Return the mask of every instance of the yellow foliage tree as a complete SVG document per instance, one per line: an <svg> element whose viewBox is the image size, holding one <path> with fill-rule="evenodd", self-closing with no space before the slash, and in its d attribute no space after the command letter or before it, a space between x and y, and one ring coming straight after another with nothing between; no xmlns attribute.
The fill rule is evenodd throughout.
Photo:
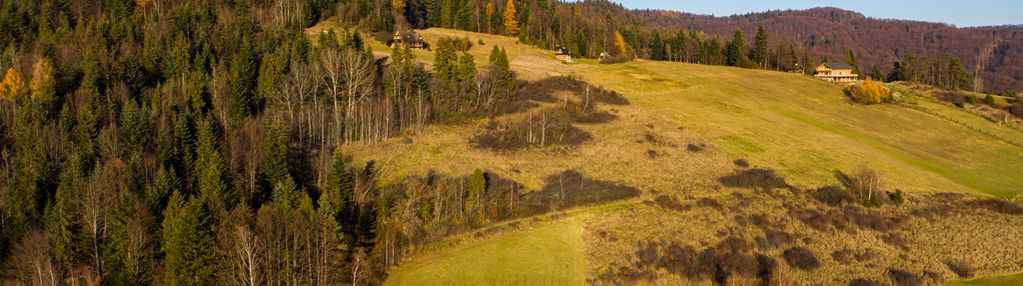
<svg viewBox="0 0 1023 286"><path fill-rule="evenodd" d="M13 68L8 68L3 78L0 82L0 99L5 100L11 100L15 98L19 93L23 91L25 83L22 79L20 74Z"/></svg>
<svg viewBox="0 0 1023 286"><path fill-rule="evenodd" d="M45 101L53 100L55 91L54 88L53 70L51 65L47 59L40 59L34 64L33 68L32 77L29 86L32 98L36 100Z"/></svg>
<svg viewBox="0 0 1023 286"><path fill-rule="evenodd" d="M627 55L628 52L626 44L624 38L620 32L616 31L614 35L614 46L616 54L617 55Z"/></svg>
<svg viewBox="0 0 1023 286"><path fill-rule="evenodd" d="M514 36L518 35L519 29L517 20L516 15L516 8L513 0L508 0L505 8L504 15L505 34L510 36Z"/></svg>
<svg viewBox="0 0 1023 286"><path fill-rule="evenodd" d="M890 91L884 84L868 78L867 80L859 84L854 85L849 88L853 101L863 104L877 104L887 102L891 100Z"/></svg>
<svg viewBox="0 0 1023 286"><path fill-rule="evenodd" d="M493 21L494 6L493 2L488 2L485 7L485 12L488 30L488 33L491 33L492 28L491 30L492 25L491 24Z"/></svg>

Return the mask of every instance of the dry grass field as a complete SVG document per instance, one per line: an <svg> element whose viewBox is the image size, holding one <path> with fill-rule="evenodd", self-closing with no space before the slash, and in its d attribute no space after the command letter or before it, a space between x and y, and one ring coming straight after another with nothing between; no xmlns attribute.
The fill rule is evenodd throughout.
<svg viewBox="0 0 1023 286"><path fill-rule="evenodd" d="M505 48L520 79L535 81L554 76L571 76L623 94L631 104L599 107L617 119L605 123L577 125L593 137L582 145L497 151L473 147L469 139L485 128L489 119L464 119L437 125L376 144L345 147L358 160L376 160L385 184L432 171L462 177L478 168L524 184L530 190L542 189L545 177L568 170L643 190L638 199L616 203L617 207L593 206L569 213L560 221L440 244L390 271L388 285L489 284L503 285L644 284L668 285L709 284L717 268L729 274L729 283L752 284L761 261L707 262L705 269L680 267L702 261L662 261L690 250L707 258L768 256L774 264L771 280L784 285L819 284L838 285L862 278L887 284L914 278L931 285L959 279L1023 271L1023 216L978 203L983 197L1013 197L1023 190L1023 150L1008 141L1023 142L1023 132L1005 128L945 105L920 103L928 112L895 105L861 106L847 102L841 87L798 75L724 67L642 61L616 65L560 64L549 51L519 44L512 38L443 29L419 31L431 43L442 37L469 37L478 66L484 64L494 44ZM815 199L813 189L838 183L834 171L849 172L866 166L883 173L888 190L907 190L906 204L869 209L853 205L830 206ZM747 169L732 163L737 159L747 159L752 168L773 169L794 187L767 191L724 187L719 178ZM799 258L810 252L819 266L802 271L785 260L790 255ZM369 41L377 56L383 57L390 53L382 43ZM985 279L968 280L965 285L1002 285L1012 277L986 284ZM559 93L568 101L577 103L583 90ZM428 67L434 58L431 51L414 52ZM328 21L309 29L310 36L334 26ZM521 113L495 117L496 122L520 120ZM540 107L555 107L558 103L545 102Z"/></svg>

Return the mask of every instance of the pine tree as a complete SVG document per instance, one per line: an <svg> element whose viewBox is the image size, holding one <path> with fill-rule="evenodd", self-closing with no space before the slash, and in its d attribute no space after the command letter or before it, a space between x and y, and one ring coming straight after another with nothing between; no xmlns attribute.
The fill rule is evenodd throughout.
<svg viewBox="0 0 1023 286"><path fill-rule="evenodd" d="M651 44L651 60L666 60L665 48L665 44L660 35L656 30L653 33Z"/></svg>
<svg viewBox="0 0 1023 286"><path fill-rule="evenodd" d="M262 144L262 160L260 165L262 173L268 183L268 186L273 187L286 178L290 176L289 165L288 132L288 127L279 116L268 116L266 126L267 132Z"/></svg>
<svg viewBox="0 0 1023 286"><path fill-rule="evenodd" d="M456 72L458 56L457 55L455 49L451 40L447 39L443 39L438 43L438 47L436 51L434 66L434 74L439 78L450 83L456 81Z"/></svg>
<svg viewBox="0 0 1023 286"><path fill-rule="evenodd" d="M767 67L768 43L768 38L763 26L759 26L758 30L756 35L751 58L755 63L761 67Z"/></svg>
<svg viewBox="0 0 1023 286"><path fill-rule="evenodd" d="M959 59L955 57L949 56L947 60L948 60L948 72L950 73L948 77L950 80L950 87L954 89L969 88L971 83L970 76L966 72L964 68Z"/></svg>
<svg viewBox="0 0 1023 286"><path fill-rule="evenodd" d="M226 169L221 155L216 144L217 140L211 121L204 120L199 123L196 151L196 159L194 173L198 186L199 195L205 200L216 199L226 199L227 185L224 179L224 172Z"/></svg>
<svg viewBox="0 0 1023 286"><path fill-rule="evenodd" d="M4 75L3 79L0 82L0 100L14 100L16 96L20 94L24 91L25 85L23 80L20 74L13 68L8 68Z"/></svg>
<svg viewBox="0 0 1023 286"><path fill-rule="evenodd" d="M508 0L505 7L504 16L504 24L505 28L504 33L509 36L516 36L519 32L519 28L516 13L517 13L515 5L513 0Z"/></svg>
<svg viewBox="0 0 1023 286"><path fill-rule="evenodd" d="M620 32L616 31L614 34L614 41L615 55L624 56L626 56L628 53L627 45L623 36Z"/></svg>
<svg viewBox="0 0 1023 286"><path fill-rule="evenodd" d="M122 137L126 145L129 154L137 154L143 152L147 145L146 123L142 114L134 100L130 99L123 105L121 112L120 122Z"/></svg>
<svg viewBox="0 0 1023 286"><path fill-rule="evenodd" d="M468 179L467 184L467 188L468 190L464 208L467 212L471 209L478 204L480 197L485 191L487 187L487 183L486 178L484 174L480 169L476 169L473 173Z"/></svg>
<svg viewBox="0 0 1023 286"><path fill-rule="evenodd" d="M208 229L208 219L203 207L202 200L196 199L186 201L185 197L179 192L174 192L163 215L161 249L164 255L163 284L168 285L205 285L210 284L214 268L212 263L215 256L213 250L213 238Z"/></svg>
<svg viewBox="0 0 1023 286"><path fill-rule="evenodd" d="M864 76L859 72L861 71L860 67L857 62L855 55L851 49L847 49L845 57L845 62L853 67L853 73L859 75L860 77Z"/></svg>
<svg viewBox="0 0 1023 286"><path fill-rule="evenodd" d="M350 169L348 158L341 153L340 149L335 152L331 168L327 176L327 189L321 200L326 197L326 201L320 204L322 208L325 202L330 211L331 217L336 218L344 210L350 206L353 197L354 191L355 176Z"/></svg>
<svg viewBox="0 0 1023 286"><path fill-rule="evenodd" d="M747 68L750 67L750 59L746 56L744 35L741 30L736 30L732 41L728 43L726 50L726 61L727 65Z"/></svg>
<svg viewBox="0 0 1023 286"><path fill-rule="evenodd" d="M466 52L463 52L459 59L458 63L457 80L462 83L472 83L474 82L477 70L476 67L474 57L470 54Z"/></svg>
<svg viewBox="0 0 1023 286"><path fill-rule="evenodd" d="M253 95L254 90L253 86L257 75L257 66L251 42L246 39L239 52L232 57L230 68L230 79L231 85L229 113L234 122L239 122L252 113Z"/></svg>
<svg viewBox="0 0 1023 286"><path fill-rule="evenodd" d="M881 81L885 80L881 72L876 64L874 65L873 65L871 70L870 77L875 80Z"/></svg>

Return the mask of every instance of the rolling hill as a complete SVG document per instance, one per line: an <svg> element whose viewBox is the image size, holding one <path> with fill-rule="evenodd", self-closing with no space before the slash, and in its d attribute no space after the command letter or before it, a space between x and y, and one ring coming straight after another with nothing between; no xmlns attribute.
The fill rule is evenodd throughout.
<svg viewBox="0 0 1023 286"><path fill-rule="evenodd" d="M1018 245L1019 229L1001 226L1021 223L1021 216L1001 211L984 197L1013 197L1023 191L1023 150L1012 142L1023 142L1023 132L982 120L957 123L929 113L897 105L861 106L848 102L841 87L803 76L777 72L663 62L641 61L617 65L559 64L549 52L518 44L511 38L444 29L429 29L420 32L430 42L450 35L487 43L469 50L481 65L494 44L507 48L512 67L523 79L538 80L554 76L570 76L623 94L631 104L610 109L619 120L581 127L595 138L591 142L567 148L535 148L499 153L474 147L467 139L485 127L487 119L438 125L418 133L372 145L350 145L344 149L358 160L377 160L385 183L432 171L462 176L476 168L524 183L526 189L543 189L545 178L566 170L643 189L639 197L606 206L597 205L509 223L459 235L425 248L422 254L393 270L387 284L472 284L476 281L506 281L511 284L631 283L654 272L653 284L676 283L694 277L657 272L636 262L637 242L673 241L708 251L720 251L722 238L754 241L757 236L779 231L796 240L787 242L815 253L823 266L814 271L789 268L777 271L782 278L826 282L848 281L861 276L884 278L904 270L937 282L961 277L942 264L952 260L971 265L976 276L1019 272L1015 248L976 248L980 245ZM851 227L838 218L865 214L861 207L833 207L814 196L816 187L840 184L835 173L851 173L864 166L880 171L889 190L906 190L910 198L904 206L865 212L884 221L875 226L850 217ZM723 178L751 170L733 163L737 158L751 162L754 168L771 169L793 187L793 194L729 186ZM842 262L848 250L871 256L875 263ZM747 223L762 216L778 221L781 231ZM925 107L965 118L980 118L944 105ZM916 216L938 210L954 215L937 219ZM782 249L765 247L762 254L783 259ZM940 238L952 235L976 237L948 244ZM821 225L805 215L815 213L831 218ZM430 51L415 52L427 65L432 58ZM668 251L668 246L652 246L654 254ZM382 44L374 43L378 56L384 57ZM976 128L997 132L998 137L978 132ZM927 104L908 96L907 104ZM473 276L458 274L474 266ZM538 265L551 271L532 271ZM534 253L553 253L548 258Z"/></svg>

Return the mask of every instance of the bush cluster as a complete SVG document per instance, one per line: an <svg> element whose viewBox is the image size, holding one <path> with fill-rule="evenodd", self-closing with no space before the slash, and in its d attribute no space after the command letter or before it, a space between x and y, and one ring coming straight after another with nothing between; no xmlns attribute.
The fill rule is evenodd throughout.
<svg viewBox="0 0 1023 286"><path fill-rule="evenodd" d="M890 91L883 83L867 79L866 81L849 87L848 90L853 101L858 103L867 105L876 104L887 103L892 101L892 97Z"/></svg>

